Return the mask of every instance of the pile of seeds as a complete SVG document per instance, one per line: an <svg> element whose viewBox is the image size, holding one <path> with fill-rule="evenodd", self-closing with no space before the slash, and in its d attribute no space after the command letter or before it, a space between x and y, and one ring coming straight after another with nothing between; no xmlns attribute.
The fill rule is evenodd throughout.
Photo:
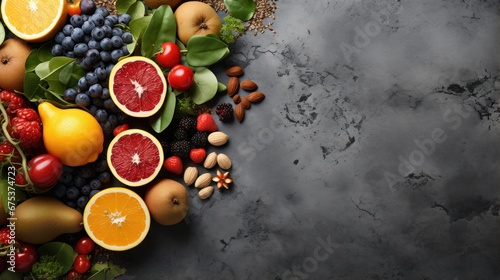
<svg viewBox="0 0 500 280"><path fill-rule="evenodd" d="M111 14L117 14L116 7L116 0L95 0L97 6L106 7Z"/></svg>
<svg viewBox="0 0 500 280"><path fill-rule="evenodd" d="M249 31L253 31L255 36L259 32L264 33L266 29L274 33L276 32L272 27L273 21L275 18L275 11L277 7L275 0L254 0L256 3L256 10L254 15L252 19L247 22L246 21L245 30ZM223 11L228 12L225 6L223 0L198 0L207 4L213 7L217 11Z"/></svg>

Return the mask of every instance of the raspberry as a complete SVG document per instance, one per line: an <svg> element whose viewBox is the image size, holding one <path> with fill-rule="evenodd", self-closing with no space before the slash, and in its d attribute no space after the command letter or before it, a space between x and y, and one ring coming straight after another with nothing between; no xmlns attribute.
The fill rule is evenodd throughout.
<svg viewBox="0 0 500 280"><path fill-rule="evenodd" d="M21 162L21 158L19 153L15 147L8 141L6 140L0 144L0 162L5 162L9 161L12 163L19 163Z"/></svg>
<svg viewBox="0 0 500 280"><path fill-rule="evenodd" d="M219 120L222 122L230 122L234 119L233 110L233 106L229 103L221 103L215 108L215 112L218 116L219 114Z"/></svg>
<svg viewBox="0 0 500 280"><path fill-rule="evenodd" d="M186 140L182 140L180 141L176 141L170 144L170 152L174 155L178 156L182 158L188 157L191 147L190 142Z"/></svg>
<svg viewBox="0 0 500 280"><path fill-rule="evenodd" d="M208 142L208 133L204 132L196 132L191 138L191 143L193 147L198 148L205 148Z"/></svg>
<svg viewBox="0 0 500 280"><path fill-rule="evenodd" d="M11 114L15 114L18 109L25 108L27 107L27 104L24 98L20 95L6 90L2 90L0 93L0 99L6 108L7 113Z"/></svg>
<svg viewBox="0 0 500 280"><path fill-rule="evenodd" d="M196 130L196 118L187 116L188 117L182 117L179 121L178 127L184 130L189 134L194 133Z"/></svg>
<svg viewBox="0 0 500 280"><path fill-rule="evenodd" d="M22 108L17 110L15 115L10 121L8 128L9 134L14 138L20 141L21 148L26 149L34 147L37 147L42 139L42 123L40 118L38 114L34 109L28 108Z"/></svg>

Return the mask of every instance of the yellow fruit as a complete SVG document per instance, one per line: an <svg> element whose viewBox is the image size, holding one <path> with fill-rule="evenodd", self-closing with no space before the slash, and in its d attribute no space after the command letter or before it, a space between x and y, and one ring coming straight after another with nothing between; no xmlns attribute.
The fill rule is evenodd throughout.
<svg viewBox="0 0 500 280"><path fill-rule="evenodd" d="M1 4L1 9L2 19L4 23L10 31L23 40L30 42L45 42L52 38L58 30L62 28L66 21L67 15L67 0L3 0Z"/></svg>
<svg viewBox="0 0 500 280"><path fill-rule="evenodd" d="M178 223L184 219L188 212L188 192L184 186L176 181L171 179L163 179L156 182L156 183L149 187L144 196L144 200L150 211L152 218L161 225L173 225Z"/></svg>
<svg viewBox="0 0 500 280"><path fill-rule="evenodd" d="M187 45L187 43L192 36L214 34L218 36L222 25L220 17L214 9L209 5L205 3L196 1L188 1L179 6L174 13L177 24L177 35L180 41L185 45Z"/></svg>
<svg viewBox="0 0 500 280"><path fill-rule="evenodd" d="M12 38L4 41L0 46L0 88L12 91L17 90L22 92L23 90L24 76L26 71L25 66L25 62L31 51L30 46L20 39Z"/></svg>
<svg viewBox="0 0 500 280"><path fill-rule="evenodd" d="M65 109L61 109L48 102L43 102L37 107L43 124L43 141L47 152L59 158L64 165L71 166L80 166L96 160L99 154L103 151L104 135L101 127L95 118L89 113L83 110L75 108Z"/></svg>
<svg viewBox="0 0 500 280"><path fill-rule="evenodd" d="M183 0L146 0L144 1L147 6L152 9L158 8L160 6L166 4L170 6L173 10L177 8L182 1Z"/></svg>
<svg viewBox="0 0 500 280"><path fill-rule="evenodd" d="M84 227L89 237L97 244L106 249L116 251L122 251L130 249L142 242L148 233L150 226L150 215L146 204L138 194L124 187L112 187L100 191L91 198L84 209L83 220Z"/></svg>

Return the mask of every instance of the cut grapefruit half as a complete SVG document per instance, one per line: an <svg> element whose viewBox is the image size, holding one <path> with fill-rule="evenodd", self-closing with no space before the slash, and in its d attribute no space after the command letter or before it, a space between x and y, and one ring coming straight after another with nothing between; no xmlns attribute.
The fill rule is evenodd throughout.
<svg viewBox="0 0 500 280"><path fill-rule="evenodd" d="M106 249L114 251L122 251L130 249L141 243L149 232L151 221L150 215L147 206L144 201L138 194L131 190L123 187L112 187L100 191L91 197L84 210L83 219L84 228L89 237L97 244Z"/></svg>
<svg viewBox="0 0 500 280"><path fill-rule="evenodd" d="M142 186L152 181L157 176L161 169L164 159L164 155L162 147L159 141L150 133L140 129L130 129L116 135L110 143L107 152L107 162L113 175L121 182L126 185L132 187Z"/></svg>
<svg viewBox="0 0 500 280"><path fill-rule="evenodd" d="M167 83L164 75L161 69L155 62L148 58L140 56L130 56L119 61L111 70L109 81L109 90L111 98L118 108L128 115L135 117L148 117L154 114L160 109L164 102L167 90Z"/></svg>

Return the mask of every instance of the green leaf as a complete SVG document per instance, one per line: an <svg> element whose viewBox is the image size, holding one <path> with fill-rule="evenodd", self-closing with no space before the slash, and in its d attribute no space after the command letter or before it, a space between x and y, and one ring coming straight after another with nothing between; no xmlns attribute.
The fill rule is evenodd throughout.
<svg viewBox="0 0 500 280"><path fill-rule="evenodd" d="M253 16L255 12L256 8L256 3L252 0L224 0L224 3L230 15L243 21L247 21L251 19Z"/></svg>
<svg viewBox="0 0 500 280"><path fill-rule="evenodd" d="M37 55L39 60L42 62L48 61L53 58L52 52L53 42L50 41L42 45L38 49Z"/></svg>
<svg viewBox="0 0 500 280"><path fill-rule="evenodd" d="M127 48L130 54L133 54L134 52L138 42L142 39L144 32L149 24L150 20L151 20L152 16L144 16L144 17L133 20L129 23L129 27L134 38L134 42L127 44Z"/></svg>
<svg viewBox="0 0 500 280"><path fill-rule="evenodd" d="M227 90L227 86L225 84L218 82L218 85L217 92L223 92Z"/></svg>
<svg viewBox="0 0 500 280"><path fill-rule="evenodd" d="M0 180L0 194L3 206L6 213L10 214L18 204L26 199L26 192L23 190L21 188L9 185L9 180ZM11 174L7 174L9 178Z"/></svg>
<svg viewBox="0 0 500 280"><path fill-rule="evenodd" d="M34 71L36 66L40 63L41 63L40 59L38 57L38 51L37 49L33 49L28 56L26 60L25 65L26 72L29 72Z"/></svg>
<svg viewBox="0 0 500 280"><path fill-rule="evenodd" d="M227 44L223 42L215 36L206 35L204 36L198 35L190 38L187 44L187 50L188 50L186 58L189 65L196 67L204 66L207 67L218 62L228 56L230 51Z"/></svg>
<svg viewBox="0 0 500 280"><path fill-rule="evenodd" d="M138 19L144 17L145 13L145 6L141 1L137 1L130 6L126 13L130 15L132 19Z"/></svg>
<svg viewBox="0 0 500 280"><path fill-rule="evenodd" d="M70 270L77 255L77 254L71 246L65 243L61 242L50 242L42 245L38 248L37 252L39 256L44 255L55 256L58 263L63 267L63 271L61 275L63 275Z"/></svg>
<svg viewBox="0 0 500 280"><path fill-rule="evenodd" d="M152 17L146 29L142 38L141 45L142 49L141 50L142 55L149 58L153 57L156 52L158 52L161 46L165 42L175 42L176 38L176 21L172 10L169 5L163 5L154 10Z"/></svg>
<svg viewBox="0 0 500 280"><path fill-rule="evenodd" d="M141 2L137 0L116 0L116 2L115 4L117 12L120 14L126 13L129 9L134 3Z"/></svg>
<svg viewBox="0 0 500 280"><path fill-rule="evenodd" d="M159 111L154 115L148 118L150 125L158 134L168 127L172 120L174 115L176 104L176 95L171 91L169 86L167 91L167 95L163 104Z"/></svg>
<svg viewBox="0 0 500 280"><path fill-rule="evenodd" d="M194 73L194 84L190 89L190 93L195 104L199 105L204 103L208 101L213 98L216 94L218 90L218 82L216 77L214 73L208 69L205 69Z"/></svg>
<svg viewBox="0 0 500 280"><path fill-rule="evenodd" d="M23 278L23 274L18 272L12 272L8 270L8 266L1 274L0 272L0 279L5 280L22 280Z"/></svg>
<svg viewBox="0 0 500 280"><path fill-rule="evenodd" d="M91 267L89 275L88 280L109 280L114 279L117 277L126 273L126 269L123 268L110 262L106 262L102 263L96 263Z"/></svg>
<svg viewBox="0 0 500 280"><path fill-rule="evenodd" d="M24 94L28 99L32 100L36 98L36 97L40 97L44 95L44 89L43 91L42 86L40 83L42 82L38 76L35 72L27 72L26 74L25 72L24 83ZM46 84L46 82L43 83Z"/></svg>

